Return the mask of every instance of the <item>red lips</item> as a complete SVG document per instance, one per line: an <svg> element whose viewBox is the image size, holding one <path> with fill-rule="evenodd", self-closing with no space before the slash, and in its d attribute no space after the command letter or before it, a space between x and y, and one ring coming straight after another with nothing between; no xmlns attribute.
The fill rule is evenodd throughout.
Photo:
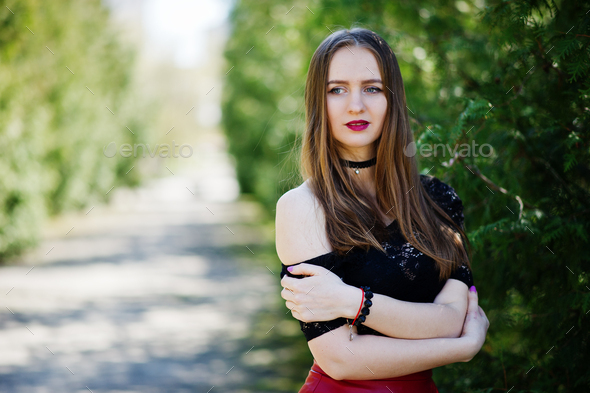
<svg viewBox="0 0 590 393"><path fill-rule="evenodd" d="M360 119L361 120L354 120L347 123L345 124L348 125L362 125L366 123L370 123L368 121Z"/></svg>
<svg viewBox="0 0 590 393"><path fill-rule="evenodd" d="M345 124L350 130L357 131L362 131L368 128L369 124L369 122L364 120L354 120Z"/></svg>

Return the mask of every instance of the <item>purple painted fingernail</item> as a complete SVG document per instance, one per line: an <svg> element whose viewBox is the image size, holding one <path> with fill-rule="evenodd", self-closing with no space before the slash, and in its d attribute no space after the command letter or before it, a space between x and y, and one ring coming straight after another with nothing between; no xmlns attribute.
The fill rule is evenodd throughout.
<svg viewBox="0 0 590 393"><path fill-rule="evenodd" d="M471 286L470 291L475 292L476 292L476 287L475 286Z"/></svg>
<svg viewBox="0 0 590 393"><path fill-rule="evenodd" d="M294 267L290 266L286 269L290 272L292 272L293 268Z"/></svg>

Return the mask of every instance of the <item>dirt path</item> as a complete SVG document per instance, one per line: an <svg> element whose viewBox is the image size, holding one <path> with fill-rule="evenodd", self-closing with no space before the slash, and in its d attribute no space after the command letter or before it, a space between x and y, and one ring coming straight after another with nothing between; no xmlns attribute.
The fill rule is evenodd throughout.
<svg viewBox="0 0 590 393"><path fill-rule="evenodd" d="M154 181L136 191L114 190L115 198L109 206L96 206L88 212L64 217L50 224L40 246L26 255L15 265L0 267L0 392L205 392L238 391L255 377L239 367L239 361L249 354L243 352L252 318L275 294L277 276L270 273L267 268L230 255L230 249L263 242L262 235L247 224L255 221L259 212L257 205L241 202L214 203L200 200L196 180L178 175Z"/></svg>

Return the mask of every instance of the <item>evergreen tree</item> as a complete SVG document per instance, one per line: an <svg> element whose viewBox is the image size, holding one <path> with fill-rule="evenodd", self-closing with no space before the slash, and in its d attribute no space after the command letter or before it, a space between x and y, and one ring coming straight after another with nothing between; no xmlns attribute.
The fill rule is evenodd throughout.
<svg viewBox="0 0 590 393"><path fill-rule="evenodd" d="M589 266L590 192L589 88L590 2L492 1L415 1L411 2L318 0L305 6L285 1L264 1L240 0L232 14L233 32L225 54L229 64L235 67L228 76L224 96L223 124L238 165L239 181L244 193L252 193L268 207L268 217L274 217L275 202L287 190L301 183L296 170L297 150L304 127L303 90L311 53L328 34L338 28L365 27L382 35L394 49L404 78L408 107L419 153L426 146L441 144L450 147L435 155L418 157L422 172L432 174L454 187L463 201L468 236L476 247L472 264L481 307L486 311L491 324L486 344L472 362L435 369L434 378L441 392L472 391L527 391L586 392L590 387L590 372L587 365L589 349L590 287L587 270ZM310 362L294 379L306 376Z"/></svg>

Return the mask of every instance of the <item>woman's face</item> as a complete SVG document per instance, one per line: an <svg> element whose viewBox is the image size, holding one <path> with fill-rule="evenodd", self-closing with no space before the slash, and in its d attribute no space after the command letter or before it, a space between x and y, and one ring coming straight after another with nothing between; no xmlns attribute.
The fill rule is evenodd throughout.
<svg viewBox="0 0 590 393"><path fill-rule="evenodd" d="M378 65L374 56L368 49L359 47L343 47L336 51L329 66L327 92L327 107L329 123L332 135L336 140L340 150L340 154L343 159L359 161L370 159L374 157L373 143L378 139L381 134L387 107L387 100L383 91L384 87ZM354 121L365 122L362 126L354 126L349 123Z"/></svg>

